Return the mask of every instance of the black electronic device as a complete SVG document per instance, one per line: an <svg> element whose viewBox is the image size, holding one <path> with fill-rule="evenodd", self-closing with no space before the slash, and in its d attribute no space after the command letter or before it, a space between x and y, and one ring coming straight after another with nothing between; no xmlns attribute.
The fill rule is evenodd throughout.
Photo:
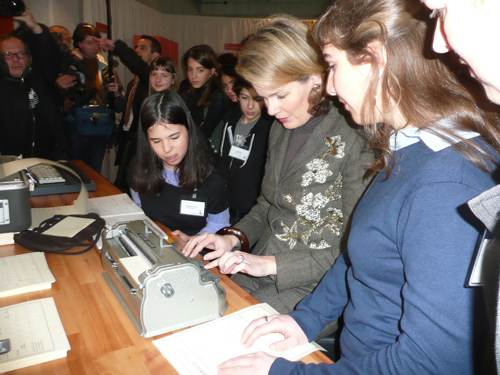
<svg viewBox="0 0 500 375"><path fill-rule="evenodd" d="M22 231L30 227L32 223L31 209L30 204L30 184L26 172L22 170L12 174L8 175L0 179L0 233L6 233ZM6 155L0 155L0 164L12 162L18 159L14 156Z"/></svg>
<svg viewBox="0 0 500 375"><path fill-rule="evenodd" d="M23 1L24 0L0 0L0 17L10 17L19 16L25 11L26 7Z"/></svg>
<svg viewBox="0 0 500 375"><path fill-rule="evenodd" d="M78 181L76 177L64 169L55 167L60 174L64 178L65 182L46 184L35 184L35 188L30 194L31 196L35 196L80 192L80 181ZM87 188L88 191L96 191L96 184L86 176L80 168L74 164L68 161L61 161L60 163L74 170L79 176Z"/></svg>

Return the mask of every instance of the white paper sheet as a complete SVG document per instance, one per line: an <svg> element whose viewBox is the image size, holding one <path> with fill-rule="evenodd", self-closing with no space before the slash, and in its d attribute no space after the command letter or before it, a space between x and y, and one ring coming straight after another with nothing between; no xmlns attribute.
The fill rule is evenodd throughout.
<svg viewBox="0 0 500 375"><path fill-rule="evenodd" d="M271 334L260 337L248 350L240 342L243 331L252 321L265 315L277 314L276 310L265 303L246 308L222 318L200 325L191 328L152 342L181 375L201 374L210 375L217 375L217 365L229 359L242 355L261 351L293 361L297 360L317 350L325 350L315 343L309 343L281 352L273 352L269 350L270 344L283 339L282 334Z"/></svg>
<svg viewBox="0 0 500 375"><path fill-rule="evenodd" d="M95 221L95 219L74 217L68 216L47 230L42 233L45 235L58 236L71 238L87 227Z"/></svg>
<svg viewBox="0 0 500 375"><path fill-rule="evenodd" d="M98 213L106 222L106 226L112 226L117 223L138 220L145 220L147 217L141 207L136 204L127 194L122 194L88 199L88 213Z"/></svg>
<svg viewBox="0 0 500 375"><path fill-rule="evenodd" d="M140 283L138 278L140 274L147 270L151 269L151 265L146 263L140 256L134 256L130 257L119 258L118 260L126 269L132 277L136 283L138 286Z"/></svg>
<svg viewBox="0 0 500 375"><path fill-rule="evenodd" d="M0 373L2 373L67 356L67 351L71 349L61 321L53 298L51 297L0 308L0 340L9 338L11 342L11 348L10 352L0 355Z"/></svg>
<svg viewBox="0 0 500 375"><path fill-rule="evenodd" d="M44 253L35 252L0 258L0 297L4 297L23 293L51 288L52 283L56 281L48 266Z"/></svg>

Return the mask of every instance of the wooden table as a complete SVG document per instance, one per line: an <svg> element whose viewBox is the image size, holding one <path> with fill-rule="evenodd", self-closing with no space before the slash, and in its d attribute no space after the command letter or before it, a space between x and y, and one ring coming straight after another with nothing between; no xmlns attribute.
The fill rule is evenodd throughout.
<svg viewBox="0 0 500 375"><path fill-rule="evenodd" d="M66 358L60 359L10 372L10 374L160 374L177 374L175 370L158 350L152 341L169 334L162 335L152 338L144 338L140 336L106 282L102 275L103 270L98 249L94 249L84 254L73 256L46 254L47 262L56 280L51 289L8 297L0 298L0 307L53 296L71 347ZM221 275L214 269L214 273L221 276L221 284L226 291L229 305L225 315L258 303L255 299L225 275ZM122 193L104 178L79 161L75 162L96 184L98 190L88 193L90 197L106 196ZM32 206L39 207L68 204L76 199L77 194L63 194L32 198ZM17 245L0 246L0 257L29 252ZM305 363L332 362L320 352L316 352L304 358ZM170 230L163 227L166 233L171 236Z"/></svg>

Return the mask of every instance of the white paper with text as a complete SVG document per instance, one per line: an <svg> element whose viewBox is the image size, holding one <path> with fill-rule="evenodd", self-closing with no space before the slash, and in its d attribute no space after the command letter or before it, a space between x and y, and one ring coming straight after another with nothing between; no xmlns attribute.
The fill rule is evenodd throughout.
<svg viewBox="0 0 500 375"><path fill-rule="evenodd" d="M106 222L106 226L113 226L114 224L136 220L145 220L147 217L141 207L136 204L126 193L122 194L102 197L92 198L88 200L88 213L98 213Z"/></svg>
<svg viewBox="0 0 500 375"><path fill-rule="evenodd" d="M260 337L248 350L240 342L243 331L253 320L268 315L277 314L276 310L265 303L246 308L222 318L211 321L163 338L153 342L170 363L174 366L180 375L202 374L207 375L217 375L217 366L228 359L243 355L262 351L272 355L294 361L299 359L315 351L324 349L316 343L309 343L281 352L276 352L269 350L269 345L284 338L282 334L271 334Z"/></svg>
<svg viewBox="0 0 500 375"><path fill-rule="evenodd" d="M56 281L48 266L44 253L35 252L0 258L0 297L5 297L39 290L50 289L55 281Z"/></svg>
<svg viewBox="0 0 500 375"><path fill-rule="evenodd" d="M53 298L50 297L0 308L0 340L9 338L11 342L11 350L7 353L0 355L0 373L2 373L68 356L67 351L71 349Z"/></svg>

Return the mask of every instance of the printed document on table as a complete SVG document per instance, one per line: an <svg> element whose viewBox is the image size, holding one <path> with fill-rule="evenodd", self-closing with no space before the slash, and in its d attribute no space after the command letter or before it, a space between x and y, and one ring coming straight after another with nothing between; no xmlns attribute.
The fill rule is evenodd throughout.
<svg viewBox="0 0 500 375"><path fill-rule="evenodd" d="M56 281L48 266L44 253L36 252L0 258L0 297L4 297L51 288L53 283Z"/></svg>
<svg viewBox="0 0 500 375"><path fill-rule="evenodd" d="M67 351L71 349L61 321L53 298L50 297L0 308L0 340L10 339L11 350L4 354L0 355L0 373L10 371L68 356Z"/></svg>
<svg viewBox="0 0 500 375"><path fill-rule="evenodd" d="M136 204L127 194L123 193L123 194L101 197L88 199L88 213L98 213L106 222L106 226L112 226L117 223L138 220L145 220L147 217L141 207Z"/></svg>
<svg viewBox="0 0 500 375"><path fill-rule="evenodd" d="M262 351L272 355L294 361L299 359L317 350L325 350L315 343L309 343L281 352L276 352L269 350L270 344L283 339L283 335L275 333L260 337L249 349L245 348L240 342L243 331L253 320L267 315L278 314L269 304L263 303L239 311L222 318L211 321L152 342L181 375L201 374L212 375L217 375L217 366L225 361L238 356Z"/></svg>

